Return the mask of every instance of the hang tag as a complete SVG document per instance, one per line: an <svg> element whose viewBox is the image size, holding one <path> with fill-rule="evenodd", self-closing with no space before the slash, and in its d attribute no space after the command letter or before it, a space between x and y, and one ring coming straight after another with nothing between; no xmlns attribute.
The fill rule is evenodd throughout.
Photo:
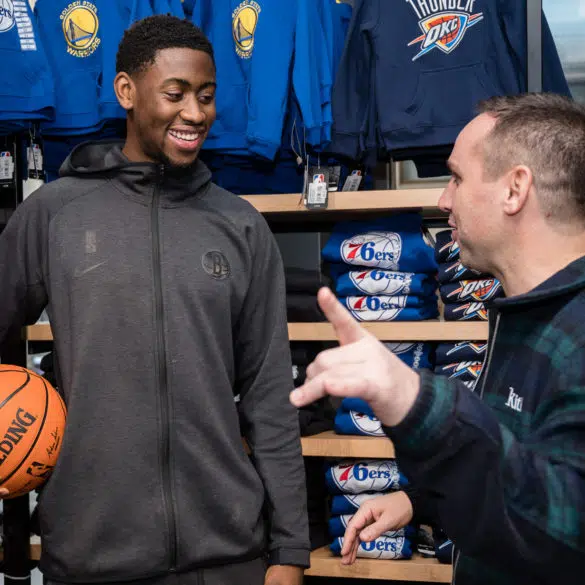
<svg viewBox="0 0 585 585"><path fill-rule="evenodd" d="M27 147L27 158L28 178L30 179L45 180L44 165L44 161L42 148L39 142L32 140Z"/></svg>
<svg viewBox="0 0 585 585"><path fill-rule="evenodd" d="M13 152L9 150L0 150L0 187L4 188L13 187L15 182L15 166Z"/></svg>
<svg viewBox="0 0 585 585"><path fill-rule="evenodd" d="M309 175L310 181L308 185L308 189L305 204L308 209L326 209L328 206L329 169L325 167L311 167L309 170Z"/></svg>
<svg viewBox="0 0 585 585"><path fill-rule="evenodd" d="M329 166L329 179L328 190L333 192L338 191L339 187L340 178L341 172L341 168L340 164L335 166Z"/></svg>
<svg viewBox="0 0 585 585"><path fill-rule="evenodd" d="M355 170L347 177L342 190L343 192L354 191L358 191L362 181L363 175L361 170Z"/></svg>

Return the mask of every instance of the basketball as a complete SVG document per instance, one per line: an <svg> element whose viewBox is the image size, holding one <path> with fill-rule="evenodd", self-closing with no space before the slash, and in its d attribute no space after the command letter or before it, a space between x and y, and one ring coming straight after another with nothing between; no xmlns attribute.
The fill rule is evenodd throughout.
<svg viewBox="0 0 585 585"><path fill-rule="evenodd" d="M63 401L58 393L45 379L33 372L22 367L0 364L0 487L8 489L10 498L26 494L44 483L51 473L56 463L62 443L66 417L66 409Z"/></svg>

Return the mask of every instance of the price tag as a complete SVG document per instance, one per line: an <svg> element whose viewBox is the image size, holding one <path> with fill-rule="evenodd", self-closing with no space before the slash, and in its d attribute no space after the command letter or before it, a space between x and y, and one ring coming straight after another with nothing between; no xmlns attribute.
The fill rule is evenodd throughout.
<svg viewBox="0 0 585 585"><path fill-rule="evenodd" d="M310 179L305 204L308 209L326 209L328 205L329 168L318 168L314 167L310 169L309 175Z"/></svg>

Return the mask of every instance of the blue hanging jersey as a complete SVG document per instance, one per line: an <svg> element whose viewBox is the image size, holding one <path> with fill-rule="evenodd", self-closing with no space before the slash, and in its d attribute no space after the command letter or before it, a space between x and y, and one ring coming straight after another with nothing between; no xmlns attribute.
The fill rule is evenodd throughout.
<svg viewBox="0 0 585 585"><path fill-rule="evenodd" d="M103 9L116 4L108 0L96 0L82 4L68 0L38 0L35 9L39 31L53 75L57 97L54 121L42 123L41 128L46 134L68 135L83 134L101 127L98 96L98 84L101 71L101 54L102 28L108 26Z"/></svg>
<svg viewBox="0 0 585 585"><path fill-rule="evenodd" d="M104 121L111 119L123 119L127 116L125 110L120 106L114 91L114 80L116 76L116 57L119 45L125 31L136 20L152 15L153 13L148 0L117 0L116 2L112 2L106 7L107 13L107 26L103 26L101 32L101 42L102 73L99 96L100 118Z"/></svg>
<svg viewBox="0 0 585 585"><path fill-rule="evenodd" d="M52 78L40 38L27 0L15 0L10 2L0 2L0 61L3 65L4 74L0 86L0 132L10 132L23 127L23 121L49 120L54 115L54 92Z"/></svg>
<svg viewBox="0 0 585 585"><path fill-rule="evenodd" d="M154 14L170 14L179 18L185 18L185 13L182 4L180 0L151 0L151 4Z"/></svg>

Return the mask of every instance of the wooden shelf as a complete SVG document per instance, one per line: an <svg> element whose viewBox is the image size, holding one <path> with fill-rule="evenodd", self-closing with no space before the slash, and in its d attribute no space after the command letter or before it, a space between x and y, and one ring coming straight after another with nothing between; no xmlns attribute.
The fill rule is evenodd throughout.
<svg viewBox="0 0 585 585"><path fill-rule="evenodd" d="M37 324L30 326L26 327L26 336L29 341L51 341L53 338L51 328L47 322L46 324Z"/></svg>
<svg viewBox="0 0 585 585"><path fill-rule="evenodd" d="M488 326L486 322L446 322L435 320L416 322L370 323L361 324L380 339L386 341L463 341L467 340L478 341L487 340ZM329 323L288 323L289 337L291 341L335 341L336 339L333 329ZM53 339L50 324L38 324L27 327L27 340L32 341L49 341Z"/></svg>
<svg viewBox="0 0 585 585"><path fill-rule="evenodd" d="M310 211L303 204L301 194L253 195L241 196L263 214L286 213L325 213L333 211L354 211L363 212L380 210L397 211L412 209L436 209L443 189L438 188L367 191L349 192L333 192L329 194L329 204L327 210Z"/></svg>
<svg viewBox="0 0 585 585"><path fill-rule="evenodd" d="M311 567L304 572L306 576L326 576L342 578L371 579L442 583L450 583L452 578L452 566L440 564L436 559L426 559L416 555L410 560L393 561L376 559L357 559L353 565L342 565L339 557L334 557L327 546L311 552Z"/></svg>
<svg viewBox="0 0 585 585"><path fill-rule="evenodd" d="M382 437L352 436L342 435L337 434L333 431L325 431L325 432L311 436L301 438L302 452L304 456L343 458L376 458L387 459L395 457L395 452L393 444L389 439Z"/></svg>
<svg viewBox="0 0 585 585"><path fill-rule="evenodd" d="M488 335L488 322L448 322L436 320L429 321L377 323L361 323L364 327L379 339L385 341L479 341L486 340ZM336 341L336 337L332 326L328 323L288 323L289 340L293 341Z"/></svg>
<svg viewBox="0 0 585 585"><path fill-rule="evenodd" d="M30 559L36 561L40 560L41 549L41 545L37 543L31 543L29 551ZM0 560L4 560L4 552L1 548L0 551Z"/></svg>

